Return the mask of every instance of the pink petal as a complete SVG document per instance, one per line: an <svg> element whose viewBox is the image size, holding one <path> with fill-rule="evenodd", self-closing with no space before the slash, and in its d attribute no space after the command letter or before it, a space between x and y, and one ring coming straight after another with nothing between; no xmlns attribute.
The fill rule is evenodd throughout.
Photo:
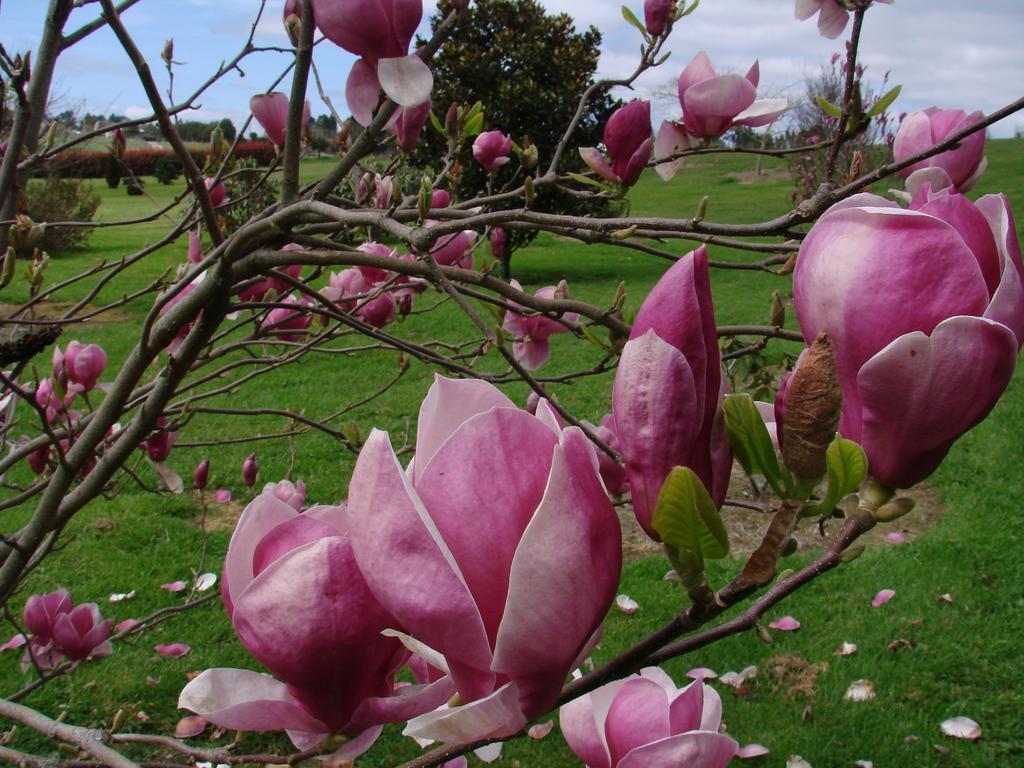
<svg viewBox="0 0 1024 768"><path fill-rule="evenodd" d="M981 738L982 734L982 730L979 724L971 719L963 716L958 716L946 720L942 722L940 727L943 734L949 736L956 738L970 740L976 740Z"/></svg>
<svg viewBox="0 0 1024 768"><path fill-rule="evenodd" d="M768 748L758 743L752 743L739 748L736 753L736 757L740 759L752 759L769 754Z"/></svg>
<svg viewBox="0 0 1024 768"><path fill-rule="evenodd" d="M1019 346L1024 343L1024 268L1014 218L1005 194L982 196L976 203L977 208L985 217L995 238L1000 262L1000 279L990 304L984 316L1002 323L1011 329L1017 337Z"/></svg>
<svg viewBox="0 0 1024 768"><path fill-rule="evenodd" d="M554 726L553 720L549 720L530 727L528 730L528 735L530 739L539 740L545 738L552 730Z"/></svg>
<svg viewBox="0 0 1024 768"><path fill-rule="evenodd" d="M639 608L639 604L627 595L621 594L616 596L615 603L617 609L624 614L631 615L635 613Z"/></svg>
<svg viewBox="0 0 1024 768"><path fill-rule="evenodd" d="M377 64L377 74L381 87L390 99L405 107L415 107L429 99L433 84L433 75L428 65L415 53L402 57L380 59Z"/></svg>
<svg viewBox="0 0 1024 768"><path fill-rule="evenodd" d="M448 744L462 744L479 740L506 737L520 730L527 722L519 707L519 693L514 683L506 683L495 692L481 699L449 709L441 709L410 720L402 733L413 738L429 739Z"/></svg>
<svg viewBox="0 0 1024 768"><path fill-rule="evenodd" d="M690 138L681 124L668 120L661 122L654 144L654 154L656 161L671 157L682 151L690 149ZM680 158L675 160L656 164L655 169L660 178L667 181L671 179L682 165L686 158Z"/></svg>
<svg viewBox="0 0 1024 768"><path fill-rule="evenodd" d="M350 764L355 759L369 750L380 736L383 730L383 725L377 725L367 729L353 738L348 739L341 747L321 761L321 765L325 766L334 765L345 766Z"/></svg>
<svg viewBox="0 0 1024 768"><path fill-rule="evenodd" d="M354 118L360 125L365 126L372 122L374 113L379 103L381 87L377 77L376 68L366 60L361 58L354 63L347 79L345 89L347 105Z"/></svg>
<svg viewBox="0 0 1024 768"><path fill-rule="evenodd" d="M605 733L613 765L619 765L623 757L633 749L668 737L671 733L669 717L669 702L664 689L653 681L640 677L628 679L615 696L605 720Z"/></svg>
<svg viewBox="0 0 1024 768"><path fill-rule="evenodd" d="M392 696L367 698L358 706L353 715L353 719L358 722L373 722L384 723L403 722L438 708L446 702L456 693L454 685L449 677L445 676L430 684L418 685L408 685L396 690Z"/></svg>
<svg viewBox="0 0 1024 768"><path fill-rule="evenodd" d="M547 338L533 339L527 342L519 341L514 342L513 347L514 356L526 370L531 371L540 369L550 356L550 344Z"/></svg>
<svg viewBox="0 0 1024 768"><path fill-rule="evenodd" d="M818 28L821 35L829 39L836 39L843 31L848 21L849 13L836 2L824 2L820 4L820 12L818 20Z"/></svg>
<svg viewBox="0 0 1024 768"><path fill-rule="evenodd" d="M771 629L782 631L795 631L799 629L801 625L800 622L791 616L785 616L768 624Z"/></svg>
<svg viewBox="0 0 1024 768"><path fill-rule="evenodd" d="M254 117L263 128L271 142L280 147L284 146L289 107L289 100L286 94L279 92L253 96L250 101L250 109Z"/></svg>
<svg viewBox="0 0 1024 768"><path fill-rule="evenodd" d="M750 106L734 118L734 123L753 127L762 127L772 123L785 112L788 107L788 100L783 98L775 99L762 99L754 101Z"/></svg>
<svg viewBox="0 0 1024 768"><path fill-rule="evenodd" d="M349 489L352 546L361 570L375 596L408 633L443 654L449 663L453 679L464 699L472 700L493 691L494 674L490 671L491 653L483 620L451 553L395 456L386 433L375 429L365 443L355 467Z"/></svg>
<svg viewBox="0 0 1024 768"><path fill-rule="evenodd" d="M496 408L484 413L475 415L460 426L430 459L415 483L416 490L458 568L480 612L490 643L494 643L505 609L513 560L522 537L544 495L558 436L539 419L520 409ZM494 499L494 487L503 489L500 498ZM486 484L479 481L483 476L490 478Z"/></svg>
<svg viewBox="0 0 1024 768"><path fill-rule="evenodd" d="M871 474L885 484L905 489L932 474L954 441L986 416L1007 386L1016 363L1017 339L1006 326L982 318L959 316L941 322L929 336L916 332L901 336L867 362L856 378L863 401L863 446L867 455Z"/></svg>
<svg viewBox="0 0 1024 768"><path fill-rule="evenodd" d="M607 697L608 689L618 690L626 681L620 680L604 686L591 694L586 694L563 705L559 712L559 723L562 734L574 754L590 768L613 768L605 741L604 731L605 717L613 697ZM606 701L599 718L594 710L595 694Z"/></svg>
<svg viewBox="0 0 1024 768"><path fill-rule="evenodd" d="M161 588L170 592L178 592L184 590L187 586L187 582L179 580L174 582L166 583L161 585Z"/></svg>
<svg viewBox="0 0 1024 768"><path fill-rule="evenodd" d="M744 77L734 74L728 74L714 77L694 85L687 90L683 99L683 123L692 135L700 137L715 137L725 132L732 124L733 118L742 113L752 105L756 98L756 88Z"/></svg>
<svg viewBox="0 0 1024 768"><path fill-rule="evenodd" d="M705 731L695 731L672 736L634 749L619 762L616 768L678 768L682 766L699 766L699 768L725 768L736 753L739 745L734 740L722 734Z"/></svg>
<svg viewBox="0 0 1024 768"><path fill-rule="evenodd" d="M285 684L268 675L247 670L218 668L207 670L188 683L179 696L178 707L190 710L222 728L249 731L269 731L285 729L315 733L326 733L326 727L306 713L289 694Z"/></svg>
<svg viewBox="0 0 1024 768"><path fill-rule="evenodd" d="M879 591L872 601L871 604L873 608L877 608L891 600L895 595L895 590L889 589L884 589Z"/></svg>
<svg viewBox="0 0 1024 768"><path fill-rule="evenodd" d="M678 97L681 105L683 103L685 94L692 86L715 77L716 72L706 52L700 50L683 70L678 80L677 87Z"/></svg>
<svg viewBox="0 0 1024 768"><path fill-rule="evenodd" d="M886 534L885 539L888 543L899 544L906 542L906 537L902 534L896 532L893 532Z"/></svg>
<svg viewBox="0 0 1024 768"><path fill-rule="evenodd" d="M552 708L577 656L601 623L613 599L621 571L621 536L617 515L598 476L593 447L580 429L573 427L563 431L560 445L555 450L545 494L521 539L512 564L508 598L494 651L493 671L507 675L519 686L523 710L531 718Z"/></svg>
<svg viewBox="0 0 1024 768"><path fill-rule="evenodd" d="M581 157L588 166L597 174L602 178L611 183L615 184L621 181L608 164L604 157L599 150L593 147L581 147L578 150Z"/></svg>
<svg viewBox="0 0 1024 768"><path fill-rule="evenodd" d="M712 669L704 667L690 669L686 674L687 677L694 680L715 679L718 677L717 673Z"/></svg>
<svg viewBox="0 0 1024 768"><path fill-rule="evenodd" d="M434 381L421 405L417 422L416 460L413 472L414 483L418 482L421 472L444 441L464 422L476 414L485 412L493 408L516 408L515 404L505 395L490 383L477 379L451 379L435 374Z"/></svg>
<svg viewBox="0 0 1024 768"><path fill-rule="evenodd" d="M154 650L161 655L171 658L180 658L188 654L191 649L190 645L182 643L173 643L171 644L159 644L154 647Z"/></svg>
<svg viewBox="0 0 1024 768"><path fill-rule="evenodd" d="M142 623L134 619L126 619L115 625L114 630L115 633L120 633L124 631L129 630Z"/></svg>
<svg viewBox="0 0 1024 768"><path fill-rule="evenodd" d="M216 500L221 503L227 503L231 501L232 497L231 491L227 489L218 489L214 495Z"/></svg>
<svg viewBox="0 0 1024 768"><path fill-rule="evenodd" d="M693 371L687 358L650 329L643 335L627 342L621 356L613 388L613 411L622 454L628 474L634 511L638 521L650 537L659 540L650 523L657 497L671 467L685 462L700 428L698 418L698 399Z"/></svg>
<svg viewBox="0 0 1024 768"><path fill-rule="evenodd" d="M295 518L299 514L292 507L278 499L273 494L261 493L243 510L230 540L224 563L222 590L229 615L233 612L233 603L254 577L253 558L256 547L266 534L280 524Z"/></svg>
<svg viewBox="0 0 1024 768"><path fill-rule="evenodd" d="M185 716L177 723L174 733L174 737L180 739L190 738L200 734L206 729L207 721L199 715Z"/></svg>
<svg viewBox="0 0 1024 768"><path fill-rule="evenodd" d="M24 646L27 641L25 635L21 633L17 633L9 640L2 645L0 645L0 652L18 648Z"/></svg>

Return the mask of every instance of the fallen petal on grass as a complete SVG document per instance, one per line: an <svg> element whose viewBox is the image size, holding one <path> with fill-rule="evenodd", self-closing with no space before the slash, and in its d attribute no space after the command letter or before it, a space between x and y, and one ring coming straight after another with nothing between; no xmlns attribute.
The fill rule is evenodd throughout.
<svg viewBox="0 0 1024 768"><path fill-rule="evenodd" d="M949 593L945 593L940 595L938 599L940 601L948 603L953 603L955 598Z"/></svg>
<svg viewBox="0 0 1024 768"><path fill-rule="evenodd" d="M885 540L890 543L895 544L901 544L906 542L906 538L902 533L892 532L885 535Z"/></svg>
<svg viewBox="0 0 1024 768"><path fill-rule="evenodd" d="M141 623L134 619L129 618L122 621L115 625L114 630L116 634L131 629Z"/></svg>
<svg viewBox="0 0 1024 768"><path fill-rule="evenodd" d="M24 634L19 633L14 635L11 639L0 646L0 652L18 648L24 646L27 641Z"/></svg>
<svg viewBox="0 0 1024 768"><path fill-rule="evenodd" d="M136 590L131 590L130 592L124 593L114 593L110 594L108 598L109 602L119 602L133 599L136 595Z"/></svg>
<svg viewBox="0 0 1024 768"><path fill-rule="evenodd" d="M174 733L175 738L183 739L193 737L199 735L205 730L207 723L205 719L197 715L183 717L177 724Z"/></svg>
<svg viewBox="0 0 1024 768"><path fill-rule="evenodd" d="M183 590L187 587L187 582L180 580L163 584L162 584L160 588L170 592L179 592Z"/></svg>
<svg viewBox="0 0 1024 768"><path fill-rule="evenodd" d="M786 763L786 768L814 768L805 759L798 755L790 755Z"/></svg>
<svg viewBox="0 0 1024 768"><path fill-rule="evenodd" d="M227 489L222 489L215 491L214 496L216 500L220 503L226 503L231 501L232 497L231 491Z"/></svg>
<svg viewBox="0 0 1024 768"><path fill-rule="evenodd" d="M871 602L872 608L877 608L891 600L896 595L895 590L889 589L881 589L876 595Z"/></svg>
<svg viewBox="0 0 1024 768"><path fill-rule="evenodd" d="M853 682L849 687L844 695L844 700L849 701L858 702L870 700L876 697L876 689L873 681L866 679L860 679Z"/></svg>
<svg viewBox="0 0 1024 768"><path fill-rule="evenodd" d="M756 743L752 743L739 748L736 752L735 756L740 759L754 759L769 754L769 750L765 746Z"/></svg>
<svg viewBox="0 0 1024 768"><path fill-rule="evenodd" d="M946 720L942 722L940 727L943 734L955 738L969 740L976 740L982 738L982 729L978 723L967 717L962 716L958 716Z"/></svg>
<svg viewBox="0 0 1024 768"><path fill-rule="evenodd" d="M207 591L215 585L217 581L217 575L211 572L207 572L200 575L195 582L195 589L200 592Z"/></svg>
<svg viewBox="0 0 1024 768"><path fill-rule="evenodd" d="M801 628L800 622L793 617L786 615L768 624L769 628L781 631L795 631Z"/></svg>
<svg viewBox="0 0 1024 768"><path fill-rule="evenodd" d="M844 641L833 653L833 656L851 656L857 653L859 647L854 643Z"/></svg>
<svg viewBox="0 0 1024 768"><path fill-rule="evenodd" d="M190 645L183 643L173 643L171 644L159 644L154 647L154 650L161 655L171 658L180 658L188 654L191 649Z"/></svg>
<svg viewBox="0 0 1024 768"><path fill-rule="evenodd" d="M668 570L663 577L663 581L677 582L681 582L681 578L678 573L678 572L673 569Z"/></svg>
<svg viewBox="0 0 1024 768"><path fill-rule="evenodd" d="M548 721L531 726L528 730L528 736L532 739L538 740L542 739L550 733L554 726L553 720Z"/></svg>
<svg viewBox="0 0 1024 768"><path fill-rule="evenodd" d="M639 608L639 604L627 595L621 594L615 598L615 604L619 611L628 615L634 614Z"/></svg>
<svg viewBox="0 0 1024 768"><path fill-rule="evenodd" d="M690 670L686 673L687 677L694 680L715 679L718 677L717 673L712 669L704 667L698 667Z"/></svg>
<svg viewBox="0 0 1024 768"><path fill-rule="evenodd" d="M750 665L739 672L729 671L723 674L718 678L721 682L734 688L738 688L744 684L749 679L757 676L758 671L756 666Z"/></svg>

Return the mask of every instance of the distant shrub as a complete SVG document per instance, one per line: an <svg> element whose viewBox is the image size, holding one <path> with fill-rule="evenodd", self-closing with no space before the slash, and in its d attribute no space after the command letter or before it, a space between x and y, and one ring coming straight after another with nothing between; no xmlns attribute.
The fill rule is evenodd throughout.
<svg viewBox="0 0 1024 768"><path fill-rule="evenodd" d="M231 232L274 203L280 195L280 183L272 178L266 178L260 162L251 157L238 161L233 172L225 181L228 203L219 210L224 228L227 232Z"/></svg>
<svg viewBox="0 0 1024 768"><path fill-rule="evenodd" d="M162 184L168 185L181 175L181 169L176 159L170 156L166 156L158 159L154 167L153 176Z"/></svg>
<svg viewBox="0 0 1024 768"><path fill-rule="evenodd" d="M83 178L106 178L108 171L110 154L106 152L64 152L55 159L53 170L63 176ZM155 176L157 164L165 158L177 162L173 152L165 149L126 150L122 161L125 175L129 172L136 176ZM275 159L275 147L267 141L250 141L238 143L235 155L238 159L252 159L259 165L268 165ZM205 167L208 150L204 147L188 150L199 167Z"/></svg>
<svg viewBox="0 0 1024 768"><path fill-rule="evenodd" d="M132 176L125 178L125 185L126 191L129 196L140 196L144 194L144 190L145 182L141 178Z"/></svg>
<svg viewBox="0 0 1024 768"><path fill-rule="evenodd" d="M52 176L31 181L27 188L27 214L35 223L73 221L89 222L93 220L101 201L100 195L94 191L89 183L81 179ZM85 245L91 233L92 228L66 227L47 227L42 242L39 247L52 255L69 249Z"/></svg>

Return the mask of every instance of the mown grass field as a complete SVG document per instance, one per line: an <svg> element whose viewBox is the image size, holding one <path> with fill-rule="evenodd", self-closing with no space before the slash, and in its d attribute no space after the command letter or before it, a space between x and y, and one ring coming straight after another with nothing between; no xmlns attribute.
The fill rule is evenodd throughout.
<svg viewBox="0 0 1024 768"><path fill-rule="evenodd" d="M945 504L940 522L899 546L871 546L863 556L799 592L767 618L792 613L804 626L796 633L777 633L769 646L752 633L736 637L666 666L679 683L694 665L723 672L757 664L762 672L741 694L721 685L728 732L741 742L759 741L772 751L759 764L782 767L789 754L800 754L817 768L870 759L877 766L983 766L1024 764L1022 669L1024 654L1024 556L1021 552L1024 440L1024 374L1019 373L988 420L960 441L930 483ZM126 483L122 494L92 503L69 528L66 545L33 574L14 608L29 594L67 585L77 601L98 601L105 615L122 621L181 601L158 586L183 577L199 564L202 538L197 497L148 494ZM237 641L218 601L160 624L135 644L120 644L111 658L89 664L31 694L26 703L77 724L108 724L120 708L127 716L122 727L146 733L168 733L183 714L174 708L186 673L215 666L257 666ZM734 175L753 169L753 160L713 155L691 165L668 184L647 176L630 196L634 214L690 216L708 193L707 219L737 222L770 218L789 207L790 182L773 162L753 184ZM321 417L371 393L398 370L396 352L375 351L357 356L324 355L258 379L220 404L285 407ZM529 249L515 254L514 274L530 290L567 278L573 296L609 305L620 279L628 284L628 306L635 308L668 263L642 254L577 244L542 234ZM281 478L291 458L285 441L191 449L186 443L272 433L288 426L282 419L202 417L182 436L169 461L187 479L199 458L211 457L211 489L228 488L242 504L252 495L241 484L241 459L255 448L261 465L260 484ZM611 612L595 662L599 664L672 616L685 599L677 584L664 582L665 559L651 556L627 564L622 589L642 605L634 616ZM720 269L711 276L719 323L767 322L772 290L790 291L789 278ZM333 502L343 498L354 456L324 434L297 437L295 477L306 480L310 501ZM434 372L416 364L385 396L343 417L340 424L387 428L397 445L413 432L416 410ZM98 229L86 249L56 256L47 279L55 282L103 258L118 259L164 233L167 219L123 229ZM992 141L989 146L990 169L971 195L1005 191L1017 207L1018 229L1024 220L1023 141ZM104 344L114 368L132 346L150 302L142 300L119 310L114 321L68 329L63 337ZM397 331L417 341L471 337L474 329L450 306L442 303L435 311L411 315ZM578 766L556 730L542 741L513 741L496 766ZM578 416L596 420L609 409L611 377L606 375L552 388L555 395ZM109 286L96 303L131 292L185 259L184 238ZM554 354L544 373L554 374L597 363L601 351L563 335L553 339ZM420 752L395 726L358 764L370 768L388 766ZM103 220L137 217L153 210L154 203L99 184ZM229 511L213 502L206 570L218 570L229 538ZM827 664L803 693L791 677L773 677L767 669L794 654L809 665ZM939 722L957 714L979 721L986 736L979 742L955 742L939 734ZM18 671L19 652L0 654L0 691L10 693L29 680ZM874 680L879 695L863 704L843 701L844 690L859 677ZM282 738L250 734L243 738L244 751L287 747ZM153 653L155 643L191 643L192 653L175 661ZM713 566L712 583L727 582L739 563L732 559ZM883 587L897 590L891 603L872 610L870 600ZM148 183L147 192L167 201L181 188ZM831 656L842 641L857 642L861 651L850 658ZM29 749L40 742L21 728L10 745ZM302 170L309 180L324 172L327 161L310 161ZM110 604L106 595L135 589L135 600ZM0 299L14 303L26 295L18 281ZM712 248L712 259L751 259L748 255ZM2 530L12 530L27 512L6 513ZM493 352L478 365L502 371L502 363ZM795 568L812 557L808 550L786 561ZM416 309L431 307L440 295L421 296ZM59 298L72 301L85 290L74 286ZM525 386L508 387L515 400L525 400ZM8 477L16 483L28 479L24 467ZM889 644L902 638L912 646L889 650ZM152 472L141 463L141 475L152 483Z"/></svg>

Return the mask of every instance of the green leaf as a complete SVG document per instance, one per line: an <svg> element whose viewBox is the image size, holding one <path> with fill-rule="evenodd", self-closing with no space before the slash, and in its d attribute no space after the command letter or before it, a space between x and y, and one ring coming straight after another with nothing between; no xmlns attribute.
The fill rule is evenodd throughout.
<svg viewBox="0 0 1024 768"><path fill-rule="evenodd" d="M825 497L820 503L809 508L809 513L830 514L841 499L858 489L866 476L867 468L867 460L863 450L857 443L837 436L828 447L826 454L828 485Z"/></svg>
<svg viewBox="0 0 1024 768"><path fill-rule="evenodd" d="M656 504L651 526L668 546L677 550L689 552L700 562L704 559L721 559L729 553L729 544L727 532L716 508L702 482L692 470L686 467L677 466L672 469L662 486Z"/></svg>
<svg viewBox="0 0 1024 768"><path fill-rule="evenodd" d="M477 112L477 113L465 121L463 133L464 137L468 138L476 136L482 132L484 121L484 116L482 112Z"/></svg>
<svg viewBox="0 0 1024 768"><path fill-rule="evenodd" d="M623 18L631 25L638 29L646 35L646 28L626 5L622 5L621 8Z"/></svg>
<svg viewBox="0 0 1024 768"><path fill-rule="evenodd" d="M482 102L478 101L466 112L464 119L466 121L476 118L477 115L482 115L483 111Z"/></svg>
<svg viewBox="0 0 1024 768"><path fill-rule="evenodd" d="M816 95L816 100L819 106L825 114L834 118L840 118L842 114L840 109L819 95Z"/></svg>
<svg viewBox="0 0 1024 768"><path fill-rule="evenodd" d="M867 113L867 117L873 117L882 113L890 106L901 93L902 85L896 85L876 102Z"/></svg>
<svg viewBox="0 0 1024 768"><path fill-rule="evenodd" d="M765 477L775 492L781 497L785 498L790 484L787 472L785 476L779 463L767 428L751 397L747 393L725 397L724 408L728 438L735 454L747 474L759 474Z"/></svg>
<svg viewBox="0 0 1024 768"><path fill-rule="evenodd" d="M578 182L584 184L596 187L603 191L612 191L610 186L605 183L577 173L569 172L569 177Z"/></svg>
<svg viewBox="0 0 1024 768"><path fill-rule="evenodd" d="M595 333L592 328L588 326L583 326L581 330L582 335L591 343L598 348L604 351L608 351L608 345L599 338Z"/></svg>
<svg viewBox="0 0 1024 768"><path fill-rule="evenodd" d="M429 113L430 122L434 128L440 135L445 136L446 132L442 124L439 119L436 115L432 109Z"/></svg>

